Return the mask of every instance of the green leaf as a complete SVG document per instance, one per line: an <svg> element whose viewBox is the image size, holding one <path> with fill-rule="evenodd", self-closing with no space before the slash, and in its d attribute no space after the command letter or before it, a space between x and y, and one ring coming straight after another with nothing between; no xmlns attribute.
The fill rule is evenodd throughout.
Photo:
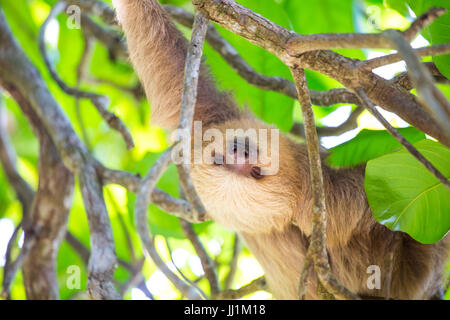
<svg viewBox="0 0 450 320"><path fill-rule="evenodd" d="M84 263L81 258L78 254L68 243L64 241L61 246L58 252L57 261L57 276L59 284L59 288L60 298L63 300L68 300L74 295L81 291L87 290L86 289L88 271ZM67 286L67 282L71 274L69 271L69 267L73 267L75 266L80 268L80 288L75 288L71 289Z"/></svg>
<svg viewBox="0 0 450 320"><path fill-rule="evenodd" d="M430 244L438 241L450 230L450 190L440 182L417 160L405 150L400 151L386 155L368 162L366 169L365 186L367 197L375 219L392 230L406 232L419 242ZM429 140L423 140L413 145L445 176L450 178L450 150L439 143Z"/></svg>
<svg viewBox="0 0 450 320"><path fill-rule="evenodd" d="M330 165L340 167L350 167L358 165L388 153L396 149L401 148L401 144L386 131L384 130L372 130L364 129L353 139L331 149L331 155L327 157L327 161ZM419 141L425 138L425 134L412 127L407 128L400 128L399 131L406 139L412 143Z"/></svg>

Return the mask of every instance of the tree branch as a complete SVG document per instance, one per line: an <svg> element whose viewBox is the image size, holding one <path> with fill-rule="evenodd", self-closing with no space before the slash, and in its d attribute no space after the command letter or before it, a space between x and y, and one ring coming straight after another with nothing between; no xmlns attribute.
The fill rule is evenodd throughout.
<svg viewBox="0 0 450 320"><path fill-rule="evenodd" d="M149 197L151 202L156 205L164 211L169 213L179 218L181 218L194 223L200 223L201 221L197 219L193 209L190 203L182 199L178 199L155 187ZM142 183L142 179L134 174L124 171L109 169L97 162L97 170L101 176L104 184L117 184L122 186L132 192L137 194Z"/></svg>
<svg viewBox="0 0 450 320"><path fill-rule="evenodd" d="M186 60L184 85L182 98L180 120L178 130L183 133L178 136L175 145L182 143L181 139L185 139L190 145L193 119L197 93L197 88L203 45L207 27L207 20L199 13L195 20L192 37ZM165 266L155 249L153 241L149 236L149 232L146 220L146 215L148 203L148 195L152 193L157 181L167 167L170 163L173 149L169 148L152 168L142 182L136 201L135 212L138 232L143 243L147 253L160 268L161 270L184 295L197 299L201 298L197 293L192 290L193 288L182 281ZM181 163L177 165L181 186L185 195L194 206L195 210L196 220L202 220L205 216L206 212L196 193L189 174L189 165ZM184 157L189 156L184 153Z"/></svg>
<svg viewBox="0 0 450 320"><path fill-rule="evenodd" d="M383 108L396 114L420 130L439 140L445 145L450 146L450 138L444 132L443 127L424 111L413 95L384 79L363 68L358 67L357 61L347 58L335 52L327 50L309 51L297 56L295 51L289 50L287 44L297 34L291 31L276 25L270 21L231 0L218 0L214 1L204 0L193 0L194 6L212 20L227 29L245 38L255 44L278 56L288 67L298 66L315 70L340 82L346 87L353 91L356 87L363 87L372 101Z"/></svg>
<svg viewBox="0 0 450 320"><path fill-rule="evenodd" d="M420 61L413 51L410 45L400 33L388 30L384 33L396 47L399 53L404 59L408 68L408 73L412 82L416 88L418 93L419 99L427 110L432 114L435 120L441 124L443 133L450 139L450 104L442 93L435 87L433 78L428 70Z"/></svg>
<svg viewBox="0 0 450 320"><path fill-rule="evenodd" d="M337 136L354 129L358 127L357 119L365 109L359 105L342 124L336 127L317 127L317 133L319 137L326 136ZM290 133L300 137L305 137L304 132L304 124L296 122L291 129Z"/></svg>
<svg viewBox="0 0 450 320"><path fill-rule="evenodd" d="M94 167L86 163L80 170L79 179L80 187L88 219L91 241L91 254L88 266L89 270L88 281L88 292L93 299L112 299L116 300L121 298L115 289L113 282L113 276L117 263L113 234L102 192L102 187L100 180Z"/></svg>
<svg viewBox="0 0 450 320"><path fill-rule="evenodd" d="M382 66L398 62L403 60L403 57L399 53L395 53L359 62L360 66L370 69L375 69ZM441 44L427 47L418 48L413 50L417 56L421 57L430 56L436 56L448 54L450 53L450 42L445 44Z"/></svg>
<svg viewBox="0 0 450 320"><path fill-rule="evenodd" d="M171 162L171 156L172 148L169 148L156 162L142 181L141 186L137 195L135 207L135 222L138 233L144 248L144 252L149 259L150 257L164 275L168 278L181 293L190 299L199 300L202 298L193 287L187 284L179 278L176 274L171 271L161 258L156 250L153 237L150 237L150 231L147 224L147 211L149 194L151 194L158 180Z"/></svg>
<svg viewBox="0 0 450 320"><path fill-rule="evenodd" d="M24 112L40 142L39 161L39 185L35 196L33 191L19 175L15 168L15 156L12 156L12 147L8 159L2 157L3 163L9 170L13 185L25 209L21 223L25 232L25 241L22 249L15 261L5 267L4 291L6 292L18 269L23 268L24 283L28 299L58 299L59 293L56 272L56 263L57 253L65 232L73 192L74 182L72 173L65 168L50 137L25 97L18 91L10 92ZM4 130L1 140L8 149L7 136Z"/></svg>
<svg viewBox="0 0 450 320"><path fill-rule="evenodd" d="M196 281L192 281L184 275L184 274L180 269L175 263L173 259L173 256L172 251L170 246L169 241L166 237L165 240L165 241L167 249L169 253L172 264L183 279L185 281L197 290L200 295L201 295L203 299L208 300L208 298L206 294L197 286L198 278Z"/></svg>
<svg viewBox="0 0 450 320"><path fill-rule="evenodd" d="M435 82L437 83L450 84L450 80L445 77L437 68L435 64L432 62L427 62L423 63L427 68L433 77ZM414 84L412 82L410 77L409 76L408 72L404 72L404 73L398 75L391 80L391 82L396 84L399 85L407 90L411 90L414 88Z"/></svg>
<svg viewBox="0 0 450 320"><path fill-rule="evenodd" d="M78 65L76 75L77 76L76 81L76 89L78 90L86 75L89 61L92 49L93 38L85 33L83 29L84 45L83 52ZM83 140L87 147L90 151L92 149L90 140L87 134L81 112L80 103L80 99L76 97L75 106L76 112L78 124L79 124Z"/></svg>
<svg viewBox="0 0 450 320"><path fill-rule="evenodd" d="M56 268L57 255L66 231L68 218L71 207L74 187L74 176L63 164L51 139L41 123L39 123L41 134L39 138L40 145L38 169L39 177L39 185L34 199L29 217L24 225L25 237L25 245L31 241L30 249L24 258L24 263L22 268L25 288L28 299L59 299L59 293ZM22 109L29 108L31 113L31 108L22 105Z"/></svg>
<svg viewBox="0 0 450 320"><path fill-rule="evenodd" d="M88 34L94 37L99 41L105 45L109 52L111 57L116 58L128 59L128 49L126 43L120 35L115 30L102 27L91 19L85 14L81 14L81 25L83 29L87 31Z"/></svg>
<svg viewBox="0 0 450 320"><path fill-rule="evenodd" d="M59 106L51 95L35 66L30 63L13 37L7 24L2 11L0 10L0 83L19 102L21 97L25 97L34 113L50 136L64 164L69 170L78 175L83 182L84 188L85 203L88 215L88 221L92 223L108 221L107 211L100 207L98 212L94 212L96 205L90 205L89 201L101 199L101 194L92 195L92 193L101 191L98 182L96 173L93 169L94 163L85 147L77 137L65 115L61 111ZM105 294L102 298L117 298L118 294L114 290L112 283L108 282L108 277L102 279L101 271L114 270L115 262L115 254L113 250L114 244L110 244L111 238L104 238L108 234L92 233L91 237L92 257L108 257L112 260L100 262L99 268L95 267L94 262L90 263L90 274L89 281L100 281L100 295ZM98 230L98 226L90 226L94 231ZM85 187L92 187L91 194ZM111 267L106 267L107 262L111 263ZM101 228L108 228L108 225ZM93 292L95 297L99 297Z"/></svg>
<svg viewBox="0 0 450 320"><path fill-rule="evenodd" d="M331 272L326 249L326 221L327 213L322 172L322 165L320 156L319 143L315 125L311 102L309 96L304 70L299 68L292 68L291 70L297 89L305 126L305 135L309 159L311 186L313 198L313 224L309 251L315 268L321 282L326 289L335 296L339 298L350 299L359 299L356 295L338 283ZM308 259L306 259L307 265L303 268L308 270Z"/></svg>
<svg viewBox="0 0 450 320"><path fill-rule="evenodd" d="M184 220L180 219L180 223L186 237L190 241L193 246L195 251L200 259L206 278L209 282L211 294L213 297L219 293L220 289L218 280L214 264L194 230L191 224Z"/></svg>
<svg viewBox="0 0 450 320"><path fill-rule="evenodd" d="M311 245L308 249L302 268L300 276L298 283L298 296L299 300L305 300L306 296L307 286L307 282L312 270L314 266L314 262L312 256L312 249Z"/></svg>
<svg viewBox="0 0 450 320"><path fill-rule="evenodd" d="M239 75L250 84L265 90L271 90L285 95L294 99L298 99L295 85L290 81L280 77L269 77L255 71L242 57L231 44L222 37L212 24L209 23L206 38L209 45L222 56L222 57L236 72ZM313 104L323 106L327 106L339 103L351 103L355 104L359 102L353 93L344 89L335 89L327 91L321 91L309 90ZM174 20L186 27L193 27L194 16L189 12L181 8L171 5L164 5L163 7Z"/></svg>
<svg viewBox="0 0 450 320"><path fill-rule="evenodd" d="M16 163L16 154L9 138L9 134L5 126L7 123L7 115L2 102L2 97L0 97L0 160L5 174L11 186L14 190L22 207L23 217L26 217L29 213L34 196L34 191L24 179L18 174Z"/></svg>
<svg viewBox="0 0 450 320"><path fill-rule="evenodd" d="M179 134L174 142L186 143L190 146L194 114L197 95L197 87L204 42L208 25L208 21L201 12L197 12L194 23L191 41L187 53L185 69L183 90L181 102L180 119L178 127ZM179 163L177 167L181 187L188 201L192 204L200 221L206 217L206 211L196 191L190 176L190 165L186 163ZM190 155L183 154L183 157L190 159Z"/></svg>
<svg viewBox="0 0 450 320"><path fill-rule="evenodd" d="M266 281L263 275L260 277L252 281L248 284L236 290L227 290L220 293L214 298L217 300L234 300L239 299L247 295L255 292L261 290L266 290Z"/></svg>
<svg viewBox="0 0 450 320"><path fill-rule="evenodd" d="M327 34L296 35L289 40L286 47L290 55L297 56L305 52L326 49L353 48L383 48L387 49L392 48L393 44L389 41L388 42L384 33L372 34L342 33L331 33ZM421 30L446 12L446 9L442 8L432 8L415 20L407 30L403 32L403 36L411 42Z"/></svg>

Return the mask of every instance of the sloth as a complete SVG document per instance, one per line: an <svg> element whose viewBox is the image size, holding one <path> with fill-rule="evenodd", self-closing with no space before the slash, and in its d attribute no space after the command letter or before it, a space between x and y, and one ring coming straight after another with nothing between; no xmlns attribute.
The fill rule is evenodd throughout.
<svg viewBox="0 0 450 320"><path fill-rule="evenodd" d="M243 146L235 137L222 142L214 141L217 147L222 144L224 152L211 152L211 161L191 164L191 173L194 185L210 217L218 223L238 233L261 265L270 291L276 299L297 299L298 283L312 230L312 195L307 151L305 145L297 143L284 134L279 134L277 141L278 169L275 174L263 174L274 163L249 161L249 153L271 154L272 138L264 145L258 143L260 129L269 130L273 128L261 122L249 113L240 109L230 94L219 91L206 66L201 65L194 119L202 123L202 132L213 129L226 135L226 130L257 131L256 136L245 136ZM390 292L390 299L430 299L442 292L442 276L450 246L450 236L435 244L421 244L405 233L392 231L374 220L364 190L364 168L340 169L333 168L322 162L327 211L326 247L332 271L338 281L354 293L367 298L384 298L387 273L386 257L392 254ZM145 89L147 97L151 103L151 119L153 123L169 130L175 130L179 120L185 63L188 43L156 0L114 0L118 20L125 33L132 63ZM373 289L367 287L368 268L373 265L381 267L381 287ZM318 283L317 276L313 271L306 286L306 299L318 299L317 289ZM223 159L228 156L240 161L230 164Z"/></svg>

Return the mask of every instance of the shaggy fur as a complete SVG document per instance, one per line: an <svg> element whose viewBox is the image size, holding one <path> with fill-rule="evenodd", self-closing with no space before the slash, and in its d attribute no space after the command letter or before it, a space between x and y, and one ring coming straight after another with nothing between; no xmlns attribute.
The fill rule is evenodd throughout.
<svg viewBox="0 0 450 320"><path fill-rule="evenodd" d="M209 214L219 223L238 232L264 269L270 290L278 299L296 299L299 275L307 249L311 226L312 203L307 152L305 146L297 144L282 135L280 139L280 169L278 173L258 180L231 172L224 167L211 164L192 165L192 176L198 192ZM327 198L327 247L333 272L339 281L352 291L363 296L383 297L385 292L386 259L394 246L394 239L397 234L400 242L394 255L391 289L391 299L427 299L436 294L441 286L441 278L448 252L450 236L435 245L420 244L404 233L394 232L379 224L373 219L363 188L364 168L337 170L323 164L323 172ZM131 60L144 86L152 105L152 121L168 129L174 129L178 122L187 42L173 24L156 0L115 0L118 17L127 37ZM241 113L234 102L228 95L218 92L206 69L202 66L195 116L195 120L202 120L204 129L213 127L223 132L229 128L270 128L246 114ZM381 269L381 288L377 290L368 290L366 283L369 276L366 269L371 265L378 265ZM315 274L310 279L307 290L307 298L317 299Z"/></svg>

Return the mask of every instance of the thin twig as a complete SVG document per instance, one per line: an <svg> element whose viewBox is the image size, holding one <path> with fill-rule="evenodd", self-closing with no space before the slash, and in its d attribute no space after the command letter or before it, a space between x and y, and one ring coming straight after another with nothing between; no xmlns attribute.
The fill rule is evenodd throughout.
<svg viewBox="0 0 450 320"><path fill-rule="evenodd" d="M65 240L75 251L79 256L85 265L87 266L89 262L90 252L88 248L78 239L74 236L71 232L67 231L65 236Z"/></svg>
<svg viewBox="0 0 450 320"><path fill-rule="evenodd" d="M15 247L17 237L18 237L19 233L22 228L22 223L19 223L15 228L13 233L7 244L7 249L5 255L5 263L3 267L3 271L2 290L0 296L5 297L7 300L10 296L10 288L13 280L17 271L17 267L15 266L16 262L12 258L12 252Z"/></svg>
<svg viewBox="0 0 450 320"><path fill-rule="evenodd" d="M204 221L207 219L206 210L203 205L196 191L189 172L189 165L181 164L177 166L178 175L180 183L180 187L181 187L188 200L192 205L194 217L194 220L199 221Z"/></svg>
<svg viewBox="0 0 450 320"><path fill-rule="evenodd" d="M193 223L200 223L207 220L204 219L199 220L198 215L194 213L194 210L189 202L185 201L186 200L176 198L165 192L155 187L150 195L150 201L164 211L176 217L184 219ZM117 184L122 186L132 192L137 194L139 192L142 182L141 178L129 172L118 170L113 170L105 167L101 164L97 162L96 165L97 170L101 176L104 185L111 184Z"/></svg>
<svg viewBox="0 0 450 320"><path fill-rule="evenodd" d="M374 102L381 107L396 114L415 127L440 141L446 146L450 146L450 137L442 133L441 127L422 107L411 93L393 84L387 80L363 68L358 68L357 61L343 56L331 50L320 50L305 52L299 57L287 49L287 43L297 34L293 31L286 29L255 13L232 0L192 0L196 9L204 13L214 22L277 56L289 67L299 66L319 72L338 81L352 91L357 87L363 87ZM388 42L385 36L383 41Z"/></svg>
<svg viewBox="0 0 450 320"><path fill-rule="evenodd" d="M432 75L436 83L449 84L450 84L450 80L448 79L441 73L433 62L426 62L422 64L424 64ZM391 78L391 82L401 86L402 87L407 90L410 90L414 88L414 84L413 84L409 75L407 71L396 76L392 79Z"/></svg>
<svg viewBox="0 0 450 320"><path fill-rule="evenodd" d="M129 251L132 263L136 263L136 256L133 244L130 233L123 217L123 214L120 209L118 204L117 203L115 198L112 193L111 189L106 189L106 194L108 197L111 203L113 208L116 213L122 230L125 237L127 246Z"/></svg>
<svg viewBox="0 0 450 320"><path fill-rule="evenodd" d="M121 120L113 113L108 110L109 99L105 96L90 92L84 91L69 87L58 75L51 64L46 51L45 42L45 32L49 22L66 8L67 4L63 1L56 4L52 9L49 15L42 25L39 34L39 49L42 55L47 68L55 81L64 92L77 98L86 98L90 99L102 117L108 124L113 129L119 132L123 137L128 149L134 148L134 143L130 133Z"/></svg>
<svg viewBox="0 0 450 320"><path fill-rule="evenodd" d="M16 246L16 242L19 235L23 228L22 227L22 222L21 222L15 226L13 233L8 241L6 249L5 258L5 263L3 267L4 269L4 280L5 278L5 274L7 274L7 270L12 262L12 252L15 248ZM9 289L2 288L4 292L8 291ZM3 281L3 286L5 286L5 281Z"/></svg>
<svg viewBox="0 0 450 320"><path fill-rule="evenodd" d="M398 62L403 60L403 57L399 53L395 53L359 62L359 66L370 69L375 69L380 67ZM448 54L450 53L450 42L445 44L441 44L427 47L418 48L413 50L417 56L421 57L430 56L436 56Z"/></svg>
<svg viewBox="0 0 450 320"><path fill-rule="evenodd" d="M239 75L250 84L264 90L271 90L285 95L294 99L298 98L294 83L281 77L273 76L267 76L257 72L250 65L225 38L223 38L212 24L209 23L206 38L208 43L228 64ZM352 92L344 89L335 89L337 90L321 91L311 90L310 94L313 104L323 106L327 106L339 103L356 103L359 101ZM192 27L194 19L194 15L184 9L171 5L163 5L164 8L175 21L187 27Z"/></svg>
<svg viewBox="0 0 450 320"><path fill-rule="evenodd" d="M90 56L92 49L92 38L85 33L87 32L83 32L84 38L84 47L80 61L78 65L77 70L76 89L79 90L81 84L86 76L87 70L86 70L88 65ZM89 150L92 150L91 142L87 134L86 128L82 117L80 105L80 98L76 97L75 104L76 114L78 122L84 142Z"/></svg>
<svg viewBox="0 0 450 320"><path fill-rule="evenodd" d="M291 55L296 56L308 51L312 51L324 49L355 48L392 48L393 44L389 41L386 41L386 37L384 33L370 34L344 33L331 33L327 34L294 35L287 43L287 50ZM424 28L446 12L446 9L442 8L432 8L414 21L409 28L402 33L404 37L410 41Z"/></svg>
<svg viewBox="0 0 450 320"><path fill-rule="evenodd" d="M365 108L386 128L388 132L408 150L419 162L423 164L426 169L430 172L442 183L448 188L450 189L450 183L448 179L430 162L405 138L379 113L375 106L372 102L368 97L363 89L358 89L356 92Z"/></svg>
<svg viewBox="0 0 450 320"><path fill-rule="evenodd" d="M135 206L135 220L136 228L140 237L146 256L152 260L166 277L170 280L181 293L190 299L197 300L201 298L194 288L190 286L180 279L176 274L171 271L161 258L155 248L154 238L150 236L150 231L147 224L147 212L149 196L152 192L157 182L170 163L171 159L172 148L169 148L156 162L142 181L141 186L137 195Z"/></svg>
<svg viewBox="0 0 450 320"><path fill-rule="evenodd" d="M403 36L408 42L412 42L419 32L432 23L448 11L444 8L430 8L430 9L415 19L408 28L408 29L403 32Z"/></svg>
<svg viewBox="0 0 450 320"><path fill-rule="evenodd" d="M210 286L211 294L213 297L220 292L219 284L214 264L212 260L206 251L204 247L192 226L192 224L184 220L180 219L180 223L186 237L190 241L193 246L195 251L200 259L206 278L208 281Z"/></svg>
<svg viewBox="0 0 450 320"><path fill-rule="evenodd" d="M36 122L38 132L48 133L49 137L46 141L54 143L63 165L79 177L89 223L92 231L90 235L93 261L89 265L88 287L93 298L112 299L120 298L115 290L112 278L116 262L112 234L105 207L100 208L104 204L101 195L101 187L99 183L97 174L93 168L96 163L83 144L78 138L66 116L47 88L39 72L26 56L13 36L2 12L0 9L0 29L1 41L4 46L5 50L0 50L0 83L15 99L32 124ZM43 185L67 189L64 185L60 187L60 183L70 185L61 177L56 183L48 183ZM70 205L70 199L64 195L59 195L55 201ZM60 213L61 209L57 208L51 214ZM53 209L47 205L46 210ZM55 228L47 228L51 230L60 230ZM47 165L49 169L55 166ZM41 214L47 214L43 210ZM54 248L59 247L55 244Z"/></svg>
<svg viewBox="0 0 450 320"><path fill-rule="evenodd" d="M34 197L34 192L30 185L22 178L18 172L16 162L17 157L15 151L9 138L9 134L5 126L8 122L7 117L6 110L3 106L2 100L0 96L0 160L5 174L8 180L15 192L22 206L23 219L26 219L30 210L32 201Z"/></svg>
<svg viewBox="0 0 450 320"><path fill-rule="evenodd" d="M145 279L142 273L142 269L145 262L145 259L140 259L140 261L137 261L135 266L134 264L132 270L128 270L132 273L131 274L130 278L120 287L120 293L122 296L131 288L132 288L136 287L142 283L145 285ZM150 292L150 297L147 295L150 299L154 299L151 293ZM147 291L149 292L148 289L147 287Z"/></svg>
<svg viewBox="0 0 450 320"><path fill-rule="evenodd" d="M307 288L307 284L308 278L314 266L314 261L313 263L311 251L312 250L308 249L302 268L302 269L298 283L298 296L299 300L304 300L306 297Z"/></svg>
<svg viewBox="0 0 450 320"><path fill-rule="evenodd" d="M86 81L93 84L104 84L112 87L123 92L129 93L130 94L138 101L139 101L144 98L145 98L145 92L140 82L132 86L128 86L120 84L117 83L111 80L102 78L86 77Z"/></svg>
<svg viewBox="0 0 450 320"><path fill-rule="evenodd" d="M177 131L183 134L177 138L176 142L184 140L190 147L192 127L194 115L197 96L197 86L199 77L201 60L204 42L208 25L208 20L197 10L195 18L190 45L187 53L184 77L183 91L182 95L180 115L180 120ZM186 197L193 206L200 220L206 217L206 211L196 191L189 173L190 169L189 164L183 162L177 165L178 172L181 187ZM188 160L190 160L190 156L185 154L182 156L186 158L189 156Z"/></svg>
<svg viewBox="0 0 450 320"><path fill-rule="evenodd" d="M19 269L21 269L24 263L25 259L33 247L36 243L36 237L38 236L39 230L35 229L38 231L35 235L28 238L24 243L18 255L15 260L10 262L4 272L2 283L2 291L1 296L5 296L5 297L9 296L10 292L10 288L13 281Z"/></svg>
<svg viewBox="0 0 450 320"><path fill-rule="evenodd" d="M261 290L266 290L266 281L263 275L260 277L252 281L248 284L238 289L234 290L227 290L220 293L214 298L217 300L234 300L239 299L247 295L255 292Z"/></svg>
<svg viewBox="0 0 450 320"><path fill-rule="evenodd" d="M173 256L172 252L173 252L170 245L169 240L168 238L164 238L167 249L171 260L172 264L183 279L185 281L189 284L196 289L203 298L203 299L208 300L208 298L206 294L201 290L195 282L191 280L187 277L184 274L176 264L173 259Z"/></svg>
<svg viewBox="0 0 450 320"><path fill-rule="evenodd" d="M114 242L111 225L105 203L103 198L102 187L100 180L94 167L86 163L80 172L79 179L80 187L88 220L90 233L90 243L92 249L88 265L89 271L88 280L88 291L91 297L95 299L121 299L121 297L115 289L113 283L113 276L117 261Z"/></svg>
<svg viewBox="0 0 450 320"><path fill-rule="evenodd" d="M121 35L113 29L104 27L100 25L94 21L85 14L81 14L81 25L83 29L88 35L93 37L105 45L108 50L109 55L110 59L114 61L118 58L126 60L128 57L127 47L126 43Z"/></svg>
<svg viewBox="0 0 450 320"><path fill-rule="evenodd" d="M230 269L224 281L224 289L226 290L230 289L234 279L236 272L238 264L239 255L241 251L242 247L240 239L238 235L234 233L234 239L232 257L230 262L229 263L229 267Z"/></svg>
<svg viewBox="0 0 450 320"><path fill-rule="evenodd" d="M364 107L358 106L343 123L336 127L316 127L319 137L328 136L337 136L354 129L358 127L357 119L361 114L364 110ZM304 137L304 125L296 121L291 129L290 133L300 137Z"/></svg>

